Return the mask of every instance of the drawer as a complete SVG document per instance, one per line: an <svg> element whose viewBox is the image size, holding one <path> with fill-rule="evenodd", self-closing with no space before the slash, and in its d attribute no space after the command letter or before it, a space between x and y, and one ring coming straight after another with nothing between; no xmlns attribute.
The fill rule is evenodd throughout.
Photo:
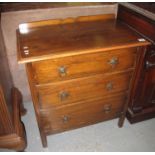
<svg viewBox="0 0 155 155"><path fill-rule="evenodd" d="M55 59L36 62L32 62L32 67L34 72L34 76L37 84L47 83L64 80L77 78L99 73L115 72L125 70L134 67L136 55L137 48L128 48L126 49L122 49L110 51L94 53L92 54L86 54L74 56L70 56L62 58Z"/></svg>
<svg viewBox="0 0 155 155"><path fill-rule="evenodd" d="M107 98L93 101L88 101L84 103L80 103L75 105L73 105L57 108L51 108L45 109L41 111L42 116L43 120L42 118L43 123L47 125L48 126L44 126L44 129L46 129L46 132L55 133L60 132L62 131L76 128L99 122L106 120L115 118L119 116L125 102L126 101L125 96L126 95L122 94L118 96L115 96Z"/></svg>
<svg viewBox="0 0 155 155"><path fill-rule="evenodd" d="M124 73L124 72L119 74L105 75L106 74L97 75L89 77L75 79L73 80L69 80L61 82L53 83L49 85L45 86L38 86L37 89L39 96L39 102L42 108L43 107L49 107L62 106L76 102L85 101L89 99L102 98L105 96L111 95L114 93L120 92L124 92L128 90L132 73L133 72L128 72Z"/></svg>

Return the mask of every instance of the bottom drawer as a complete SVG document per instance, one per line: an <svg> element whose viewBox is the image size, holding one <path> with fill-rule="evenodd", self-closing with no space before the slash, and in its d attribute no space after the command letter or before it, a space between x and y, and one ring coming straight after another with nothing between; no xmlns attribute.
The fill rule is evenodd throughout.
<svg viewBox="0 0 155 155"><path fill-rule="evenodd" d="M42 113L42 119L44 126L44 131L46 128L45 132L51 134L60 132L80 127L110 119L117 118L122 110L122 109L125 102L126 95L122 94L118 96L108 97L110 98L101 99L94 101L89 101L72 105L62 107L58 108L45 109L41 111Z"/></svg>

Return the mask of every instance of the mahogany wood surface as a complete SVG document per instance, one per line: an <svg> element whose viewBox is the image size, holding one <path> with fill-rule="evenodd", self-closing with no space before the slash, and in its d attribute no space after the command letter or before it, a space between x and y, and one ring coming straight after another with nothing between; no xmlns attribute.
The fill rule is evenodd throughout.
<svg viewBox="0 0 155 155"><path fill-rule="evenodd" d="M131 3L139 7L144 9L153 13L155 13L155 3L153 2L140 2L142 3L137 2L133 2Z"/></svg>
<svg viewBox="0 0 155 155"><path fill-rule="evenodd" d="M143 61L142 68L140 72L140 77L136 79L138 80L132 99L131 99L127 115L127 117L131 123L133 123L145 120L151 118L155 117L155 103L154 105L155 97L155 21L137 12L122 5L119 5L118 14L118 20L128 25L146 38L151 41L152 45L151 46L147 51L145 57L144 56ZM138 4L136 5L140 6L142 5ZM147 8L147 4L145 7Z"/></svg>
<svg viewBox="0 0 155 155"><path fill-rule="evenodd" d="M119 5L118 10L118 18L121 22L122 21L130 26L139 32L144 35L148 38L150 38L150 40L155 40L155 21L152 20L132 10L121 5Z"/></svg>
<svg viewBox="0 0 155 155"><path fill-rule="evenodd" d="M26 139L24 126L22 122L21 121L21 110L24 108L21 108L22 102L22 96L18 89L14 87L11 76L7 59L6 52L5 48L4 41L1 29L1 22L0 24L0 148L6 149L10 149L18 151L22 151L25 149L26 145Z"/></svg>
<svg viewBox="0 0 155 155"><path fill-rule="evenodd" d="M7 108L3 111L2 122L5 122L4 126L8 128L8 122L7 124L8 115L10 118L10 122L11 122L10 126L12 129L12 131L11 131L6 134L1 134L0 137L0 148L10 149L13 150L20 151L24 151L25 148L27 144L25 129L23 123L21 121L21 114L20 107L22 103L22 98L21 94L17 88L13 87L11 91L12 110L12 114L8 113L5 112L7 112ZM0 104L1 109L2 108L4 108L1 106L4 106L2 102Z"/></svg>
<svg viewBox="0 0 155 155"><path fill-rule="evenodd" d="M24 34L23 29L20 24L17 34L18 56L18 63L26 63L27 74L38 124L43 146L47 148L47 135L61 132L107 120L119 117L118 125L122 128L130 98L132 97L132 92L134 89L133 84L137 85L136 77L139 77L139 69L142 65L143 59L142 59L146 52L146 47L150 45L148 41L124 24L114 19L114 15L99 15L97 16L93 16L72 18L61 20L54 20L42 21L31 23L25 23L27 30Z"/></svg>

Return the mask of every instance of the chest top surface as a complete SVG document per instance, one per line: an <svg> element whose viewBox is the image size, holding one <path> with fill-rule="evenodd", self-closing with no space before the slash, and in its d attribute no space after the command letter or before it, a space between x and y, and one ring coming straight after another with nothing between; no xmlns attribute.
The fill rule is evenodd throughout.
<svg viewBox="0 0 155 155"><path fill-rule="evenodd" d="M121 48L127 47L142 46L150 44L145 40L138 40L142 37L122 23L114 19L114 15L111 14L107 15L102 15L82 17L74 18L70 18L62 20L52 20L29 23L20 24L17 33L18 55L18 63L25 63L53 58L86 53L92 52L103 51Z"/></svg>

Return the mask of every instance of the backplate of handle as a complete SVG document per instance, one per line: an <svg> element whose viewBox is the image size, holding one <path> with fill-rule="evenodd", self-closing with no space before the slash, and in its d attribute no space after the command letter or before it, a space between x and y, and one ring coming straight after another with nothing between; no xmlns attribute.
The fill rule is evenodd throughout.
<svg viewBox="0 0 155 155"><path fill-rule="evenodd" d="M111 104L106 104L105 106L104 104L103 112L106 113L110 113L111 111L111 106L112 108Z"/></svg>
<svg viewBox="0 0 155 155"><path fill-rule="evenodd" d="M65 117L64 115L62 119L63 123L67 123L69 120L69 116L65 115Z"/></svg>
<svg viewBox="0 0 155 155"><path fill-rule="evenodd" d="M60 99L61 101L66 100L69 96L69 92L65 91L61 91L59 94Z"/></svg>
<svg viewBox="0 0 155 155"><path fill-rule="evenodd" d="M154 63L147 61L146 62L146 68L149 69L155 67L155 61Z"/></svg>
<svg viewBox="0 0 155 155"><path fill-rule="evenodd" d="M107 62L113 67L114 67L119 63L119 59L116 57L114 57L112 58Z"/></svg>
<svg viewBox="0 0 155 155"><path fill-rule="evenodd" d="M155 49L151 49L153 50L150 50L150 57L151 57L155 56Z"/></svg>
<svg viewBox="0 0 155 155"><path fill-rule="evenodd" d="M60 66L58 69L59 75L62 76L66 76L67 74L67 68L64 66Z"/></svg>
<svg viewBox="0 0 155 155"><path fill-rule="evenodd" d="M113 83L112 82L108 82L106 85L106 89L109 91L113 89Z"/></svg>

